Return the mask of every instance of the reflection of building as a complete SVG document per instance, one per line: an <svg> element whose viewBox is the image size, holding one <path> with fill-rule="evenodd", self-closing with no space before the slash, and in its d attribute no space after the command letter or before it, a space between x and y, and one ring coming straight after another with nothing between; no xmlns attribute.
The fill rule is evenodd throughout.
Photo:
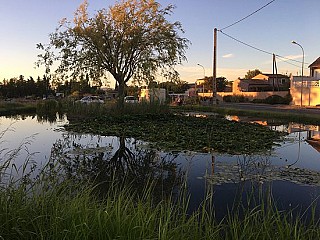
<svg viewBox="0 0 320 240"><path fill-rule="evenodd" d="M315 149L319 152L320 152L320 126L312 125L304 125L295 123L291 123L290 125L289 123L288 133L299 132L303 132L301 131L307 132L307 137L306 142Z"/></svg>

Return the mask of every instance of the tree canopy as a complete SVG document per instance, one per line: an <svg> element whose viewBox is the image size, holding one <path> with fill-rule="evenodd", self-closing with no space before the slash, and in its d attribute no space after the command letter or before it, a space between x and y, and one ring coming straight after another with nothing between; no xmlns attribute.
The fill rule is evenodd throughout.
<svg viewBox="0 0 320 240"><path fill-rule="evenodd" d="M63 19L56 31L50 34L50 42L46 47L40 43L37 47L46 51L39 55L40 59L39 64L45 64L48 68L52 65L54 61L59 61L59 66L56 72L65 76L77 77L82 74L83 75L88 74L92 77L98 78L110 72L117 82L120 99L124 97L124 89L128 80L147 81L145 82L153 81L159 72L164 76L171 79L175 79L179 76L174 67L186 60L185 51L188 46L189 42L186 38L182 38L179 34L184 33L180 22L170 22L165 18L173 13L174 5L169 5L163 8L160 4L154 0L122 0L107 9L102 9L98 11L90 18L88 11L88 2L85 0L79 7L75 13L73 21Z"/></svg>
<svg viewBox="0 0 320 240"><path fill-rule="evenodd" d="M261 73L263 73L258 69L254 69L256 70L249 70L246 74L244 78L247 79L251 79Z"/></svg>

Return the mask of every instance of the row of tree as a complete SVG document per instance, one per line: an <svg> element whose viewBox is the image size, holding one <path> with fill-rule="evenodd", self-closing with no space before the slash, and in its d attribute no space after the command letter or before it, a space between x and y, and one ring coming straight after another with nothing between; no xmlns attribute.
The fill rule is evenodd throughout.
<svg viewBox="0 0 320 240"><path fill-rule="evenodd" d="M80 76L79 80L69 81L65 81L63 82L56 79L52 79L52 77L44 75L41 79L39 76L36 80L32 77L26 79L22 74L17 78L12 78L8 80L4 79L0 85L0 98L23 98L27 97L40 98L46 97L50 95L55 95L56 92L64 93L64 95L69 95L77 91L79 94L92 93L97 93L98 90L96 86L91 86L89 76Z"/></svg>

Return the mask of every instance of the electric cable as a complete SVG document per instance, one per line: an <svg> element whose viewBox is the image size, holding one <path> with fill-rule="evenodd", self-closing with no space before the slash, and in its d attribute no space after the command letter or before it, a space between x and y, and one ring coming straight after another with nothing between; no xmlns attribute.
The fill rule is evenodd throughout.
<svg viewBox="0 0 320 240"><path fill-rule="evenodd" d="M276 0L273 0L271 1L265 5L253 12L245 17L244 17L237 21L225 27L220 29L220 30L224 30L228 28L237 24L253 15L269 5L270 4L274 2Z"/></svg>
<svg viewBox="0 0 320 240"><path fill-rule="evenodd" d="M273 55L273 53L267 51L262 49L249 44L242 41L226 33L221 30L217 30L227 37L233 40L246 46L261 52L269 55ZM280 56L282 55L274 54L279 58L285 59L288 61L284 61L284 62L292 65L297 67L301 67L295 64L287 62L289 61L292 61L297 63L301 63L303 62L293 59L291 59L286 57ZM305 65L308 65L309 63L304 62Z"/></svg>

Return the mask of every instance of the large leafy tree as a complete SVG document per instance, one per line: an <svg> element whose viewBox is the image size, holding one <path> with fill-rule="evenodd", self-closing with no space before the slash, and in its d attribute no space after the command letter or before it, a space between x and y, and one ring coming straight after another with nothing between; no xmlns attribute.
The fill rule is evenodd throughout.
<svg viewBox="0 0 320 240"><path fill-rule="evenodd" d="M244 78L247 79L251 79L261 73L263 73L258 69L254 69L256 70L248 70L248 71L245 76Z"/></svg>
<svg viewBox="0 0 320 240"><path fill-rule="evenodd" d="M38 44L38 47L44 49L45 53L40 55L40 61L48 66L52 65L55 60L59 60L59 66L56 73L64 74L68 74L73 77L77 77L81 74L89 74L91 77L98 78L109 72L110 72L117 82L121 105L123 104L124 92L126 84L129 80L146 81L154 81L156 74L160 73L169 78L177 78L178 74L173 67L185 60L185 50L188 46L189 42L186 38L183 38L179 35L184 32L179 22L168 22L167 17L173 12L174 5L169 5L164 8L154 0L122 0L107 9L102 9L98 11L90 18L87 8L88 4L86 0L80 6L75 13L73 21L63 19L60 25L54 33L50 34L50 42L45 48L42 44Z"/></svg>

